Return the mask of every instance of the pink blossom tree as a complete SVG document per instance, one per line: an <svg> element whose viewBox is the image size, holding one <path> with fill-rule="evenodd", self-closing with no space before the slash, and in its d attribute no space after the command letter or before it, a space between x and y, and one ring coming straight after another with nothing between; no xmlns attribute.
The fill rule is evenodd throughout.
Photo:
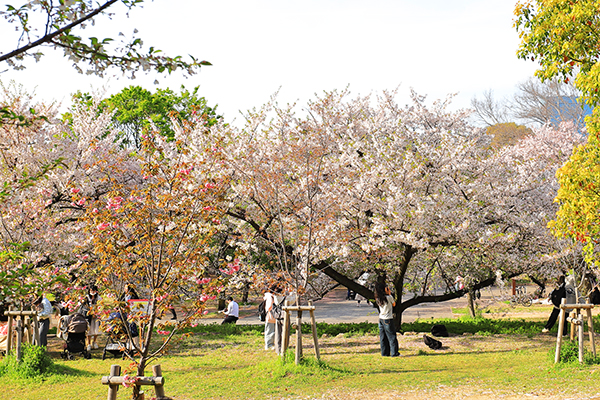
<svg viewBox="0 0 600 400"><path fill-rule="evenodd" d="M102 182L111 189L99 199L81 197L86 202L86 212L82 220L88 240L81 245L82 253L89 256L79 267L81 273L94 278L102 290L103 301L96 311L102 316L108 330L113 323L121 323L131 344L130 358L136 353L137 376L142 376L149 362L162 354L178 329L191 325L204 309L206 301L212 299L224 288L211 267L217 263L225 276L235 274L240 268L240 260L210 260L215 253L214 235L221 229L222 200L228 181L220 162L221 144L202 123L189 127L175 126L175 139L168 141L158 131L152 131L143 137L140 150L131 154L129 162L135 162L137 167L128 170L126 183L114 179L113 168L124 168L124 165L105 164L106 160L99 160L95 165L104 175ZM143 312L134 310L122 298L125 284L135 287L139 295L149 301L149 307ZM183 314L176 321L160 322L161 316L176 304L182 292L191 299L183 305ZM164 335L164 340L157 347L152 340L156 333ZM131 322L139 326L139 341L132 340L135 335L131 327ZM111 312L118 312L121 317L115 321L108 318ZM139 387L134 387L134 399L138 396Z"/></svg>

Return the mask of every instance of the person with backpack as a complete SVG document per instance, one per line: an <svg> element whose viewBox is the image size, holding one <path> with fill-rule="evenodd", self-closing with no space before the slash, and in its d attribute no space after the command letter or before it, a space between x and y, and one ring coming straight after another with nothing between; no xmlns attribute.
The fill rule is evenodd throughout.
<svg viewBox="0 0 600 400"><path fill-rule="evenodd" d="M379 327L381 354L383 356L399 357L399 347L396 334L396 329L393 317L393 307L396 305L388 287L382 282L377 282L375 285L374 297L379 308Z"/></svg>
<svg viewBox="0 0 600 400"><path fill-rule="evenodd" d="M542 331L542 333L546 333L550 331L556 322L560 313L560 305L563 298L566 298L565 277L563 275L558 278L557 283L558 286L551 292L549 296L550 300L554 306L552 311L547 322ZM563 332L564 336L566 333L567 324L565 324L565 328Z"/></svg>
<svg viewBox="0 0 600 400"><path fill-rule="evenodd" d="M266 316L265 321L265 350L275 350L279 356L282 350L283 313L282 307L285 300L285 296L278 295L280 291L277 285L273 285L265 292L264 296Z"/></svg>

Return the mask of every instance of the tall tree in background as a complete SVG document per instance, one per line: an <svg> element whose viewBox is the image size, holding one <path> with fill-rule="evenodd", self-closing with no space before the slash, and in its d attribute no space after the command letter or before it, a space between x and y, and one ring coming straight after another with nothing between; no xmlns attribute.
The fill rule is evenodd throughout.
<svg viewBox="0 0 600 400"><path fill-rule="evenodd" d="M584 127L584 116L587 110L579 100L581 94L576 88L573 81L565 82L559 79L547 80L543 82L536 78L530 78L517 85L517 91L511 98L498 100L494 96L492 91L485 91L481 99L476 97L471 100L471 105L475 112L475 119L487 126L508 123L512 121L518 121L529 126L540 126L551 123L557 126L562 122L574 121L578 127Z"/></svg>
<svg viewBox="0 0 600 400"><path fill-rule="evenodd" d="M99 115L85 106L72 110L70 124L62 122L55 107L35 103L31 96L15 88L8 87L2 93L2 102L9 105L16 114L27 116L30 109L47 116L44 120L38 120L24 126L9 124L0 124L0 179L7 194L0 203L0 248L7 254L14 248L20 249L16 265L3 264L0 285L5 289L11 288L12 293L4 292L2 297L9 297L13 300L23 299L25 295L36 295L43 289L64 292L64 287L55 287L52 283L55 277L66 276L78 263L73 250L85 239L80 220L86 204L72 197L83 191L89 198L99 198L109 190L100 178L106 176L93 167L100 159L108 161L106 165L123 164L129 155L126 151L115 146L114 137L107 128L110 123L110 114ZM125 182L130 178L114 169L111 177L113 182ZM20 278L16 279L17 268L21 268ZM34 288L26 283L38 281Z"/></svg>
<svg viewBox="0 0 600 400"><path fill-rule="evenodd" d="M556 220L550 225L557 236L570 238L583 244L587 261L596 266L600 265L600 259L597 246L600 229L598 222L600 205L600 197L598 193L598 183L600 179L600 110L597 106L600 102L600 40L597 33L600 29L600 0L566 1L536 1L517 4L515 11L516 18L515 25L520 34L521 42L518 54L521 58L539 61L540 67L535 74L543 80L558 78L568 81L572 75L576 76L575 83L584 102L594 108L591 116L586 119L587 134L587 143L578 147L569 160L558 172L560 187L557 198L560 205Z"/></svg>
<svg viewBox="0 0 600 400"><path fill-rule="evenodd" d="M139 86L131 86L102 101L100 105L99 111L106 109L112 112L116 128L120 131L119 136L123 144L135 148L140 148L142 132L153 129L152 124L166 137L170 139L174 138L174 131L172 125L172 118L180 125L185 121L203 120L205 125L209 127L215 124L220 117L216 114L215 107L209 107L205 98L198 95L199 87L195 87L191 92L187 90L182 86L179 95L170 89L159 89L154 93Z"/></svg>
<svg viewBox="0 0 600 400"><path fill-rule="evenodd" d="M523 125L519 125L513 122L506 122L504 123L498 123L487 127L485 131L487 135L492 136L491 145L492 147L497 149L509 145L513 145L528 135L532 134L532 130Z"/></svg>

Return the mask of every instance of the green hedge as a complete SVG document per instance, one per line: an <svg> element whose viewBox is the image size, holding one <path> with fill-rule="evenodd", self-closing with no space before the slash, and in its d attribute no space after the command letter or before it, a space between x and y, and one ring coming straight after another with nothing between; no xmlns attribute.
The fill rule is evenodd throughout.
<svg viewBox="0 0 600 400"><path fill-rule="evenodd" d="M403 323L400 332L418 332L429 333L433 325L444 324L451 335L459 335L466 333L486 335L497 334L519 334L530 335L540 333L544 326L544 322L519 319L497 319L463 317L458 319L440 319L420 320L410 323ZM371 334L378 335L378 325L374 323L364 322L360 323L339 323L335 324L323 323L317 323L317 329L318 335L336 336L342 334L349 336ZM186 329L185 332L190 332L198 334L223 335L254 334L261 335L264 329L264 325L231 325L210 324L208 325L199 325L193 328ZM308 324L302 324L302 334L311 334L311 326Z"/></svg>

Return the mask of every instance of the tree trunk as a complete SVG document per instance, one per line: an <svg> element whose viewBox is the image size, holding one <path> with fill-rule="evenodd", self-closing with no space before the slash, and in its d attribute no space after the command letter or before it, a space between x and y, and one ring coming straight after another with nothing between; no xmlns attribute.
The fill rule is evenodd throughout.
<svg viewBox="0 0 600 400"><path fill-rule="evenodd" d="M136 385L133 387L133 391L132 400L141 400L142 398L141 391L141 387L140 385ZM138 366L137 371L137 376L142 377L140 376L144 376L145 372L145 362L141 362Z"/></svg>
<svg viewBox="0 0 600 400"><path fill-rule="evenodd" d="M467 293L467 298L469 313L472 318L476 318L476 309L474 297L474 290L469 290Z"/></svg>
<svg viewBox="0 0 600 400"><path fill-rule="evenodd" d="M402 298L404 279L404 275L399 274L393 282L396 295L396 304L394 308L394 323L397 331L401 331L402 318L402 314L404 310L402 307Z"/></svg>
<svg viewBox="0 0 600 400"><path fill-rule="evenodd" d="M243 289L241 302L243 303L247 303L248 302L249 292L249 284L245 284Z"/></svg>

